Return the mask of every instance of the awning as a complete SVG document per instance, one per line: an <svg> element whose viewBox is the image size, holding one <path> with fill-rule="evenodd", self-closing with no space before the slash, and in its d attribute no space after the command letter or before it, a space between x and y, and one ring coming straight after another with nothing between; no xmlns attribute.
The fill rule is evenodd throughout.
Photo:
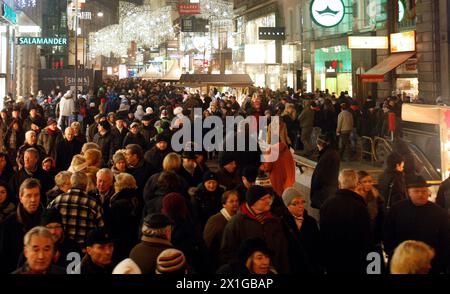
<svg viewBox="0 0 450 294"><path fill-rule="evenodd" d="M403 53L398 53L392 54L365 73L361 75L362 82L383 82L385 74L389 72L405 62L415 54L415 52L407 52Z"/></svg>
<svg viewBox="0 0 450 294"><path fill-rule="evenodd" d="M180 83L193 88L197 87L208 86L214 86L245 87L252 86L253 82L248 74L183 74L180 79Z"/></svg>

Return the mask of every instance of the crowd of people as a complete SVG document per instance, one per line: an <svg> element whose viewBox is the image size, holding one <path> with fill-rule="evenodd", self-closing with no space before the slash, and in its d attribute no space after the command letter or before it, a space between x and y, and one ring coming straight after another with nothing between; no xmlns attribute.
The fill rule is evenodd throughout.
<svg viewBox="0 0 450 294"><path fill-rule="evenodd" d="M387 253L389 265L382 264L383 271L397 273L442 273L448 271L450 250L448 214L450 202L445 184L436 204L428 201L428 185L414 170L407 153L394 151L388 158L387 169L380 178L377 191L372 176L364 171L340 170L341 160L354 160L357 153L358 137L388 134L387 119L389 111L400 117L401 99L393 96L379 105L370 97L363 103L344 92L337 98L327 92L303 93L290 90L285 92L256 88L252 94L240 96L233 92L189 93L180 87L135 79L106 80L101 88L85 95L55 90L46 96L40 90L36 97L6 97L0 123L0 273L143 273L293 274L300 273L366 273L368 252ZM184 142L182 151L172 151L172 137L186 120L194 121L194 108L201 108L203 117L251 116L268 118L267 133L273 129L271 118L279 115L279 142L267 142L268 148L216 151L195 148L203 142ZM318 164L312 177L310 195L303 194L295 184L296 167L293 158L294 149L309 157L317 153ZM244 137L248 148L252 141L261 142L260 130L236 127L233 132L223 134L223 141ZM272 152L276 147L280 155L273 163L262 160ZM401 131L399 123L395 136L400 143ZM74 253L82 258L72 267ZM203 135L212 129L203 127Z"/></svg>

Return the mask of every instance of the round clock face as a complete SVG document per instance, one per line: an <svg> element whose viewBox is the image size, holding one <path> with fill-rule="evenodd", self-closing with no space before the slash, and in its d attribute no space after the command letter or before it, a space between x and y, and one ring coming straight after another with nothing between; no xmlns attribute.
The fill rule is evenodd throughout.
<svg viewBox="0 0 450 294"><path fill-rule="evenodd" d="M339 24L343 20L345 13L345 6L342 0L313 0L310 7L311 16L314 22L319 25L325 27L333 27Z"/></svg>

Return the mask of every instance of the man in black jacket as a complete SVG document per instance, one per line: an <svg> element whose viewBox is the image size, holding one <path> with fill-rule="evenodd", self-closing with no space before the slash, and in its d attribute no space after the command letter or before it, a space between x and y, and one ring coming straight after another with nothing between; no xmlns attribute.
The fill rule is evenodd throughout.
<svg viewBox="0 0 450 294"><path fill-rule="evenodd" d="M80 271L81 274L111 274L113 269L112 259L114 248L114 240L110 238L110 237L104 228L99 228L97 229L93 229L88 233L86 241L86 254L81 262Z"/></svg>
<svg viewBox="0 0 450 294"><path fill-rule="evenodd" d="M388 256L392 256L395 249L402 242L408 240L414 240L423 242L434 248L436 255L432 262L432 273L445 273L449 263L450 242L449 219L446 211L428 200L430 193L429 186L422 176L417 176L412 182L407 183L408 199L403 200L393 205L387 215L384 228L384 243L386 252Z"/></svg>
<svg viewBox="0 0 450 294"><path fill-rule="evenodd" d="M317 209L321 209L321 207L327 199L333 196L338 188L338 178L340 166L340 158L338 152L331 146L331 142L326 136L320 135L317 140L317 146L320 152L319 159L312 176L311 181L310 202L313 209L309 210L310 213L314 218L318 219L318 213Z"/></svg>
<svg viewBox="0 0 450 294"><path fill-rule="evenodd" d="M327 273L353 273L365 274L367 265L366 258L372 247L371 228L370 217L364 199L358 194L353 191L357 185L357 176L355 170L343 170L339 176L339 183L341 190L336 191L336 196L332 197L325 201L320 210L320 227L323 255L323 261Z"/></svg>

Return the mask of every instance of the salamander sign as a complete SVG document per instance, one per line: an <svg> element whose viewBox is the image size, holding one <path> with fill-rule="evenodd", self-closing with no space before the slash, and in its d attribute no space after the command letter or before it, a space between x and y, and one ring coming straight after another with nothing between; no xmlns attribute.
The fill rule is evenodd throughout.
<svg viewBox="0 0 450 294"><path fill-rule="evenodd" d="M17 40L17 45L51 45L55 46L62 45L67 45L68 43L67 38L64 37L62 38L55 37L55 38L32 37L18 37Z"/></svg>

